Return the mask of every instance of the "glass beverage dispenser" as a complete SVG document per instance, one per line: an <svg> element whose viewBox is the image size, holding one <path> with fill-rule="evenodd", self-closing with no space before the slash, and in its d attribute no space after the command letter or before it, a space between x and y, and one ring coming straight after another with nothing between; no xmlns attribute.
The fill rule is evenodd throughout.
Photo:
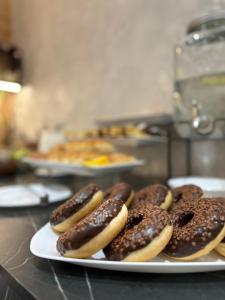
<svg viewBox="0 0 225 300"><path fill-rule="evenodd" d="M214 138L225 138L225 5L222 10L220 5L219 9L215 9L208 13L192 21L187 28L187 34L181 43L175 47L175 76L174 93L173 97L174 101L174 119L176 128L179 135L184 138L208 136Z"/></svg>

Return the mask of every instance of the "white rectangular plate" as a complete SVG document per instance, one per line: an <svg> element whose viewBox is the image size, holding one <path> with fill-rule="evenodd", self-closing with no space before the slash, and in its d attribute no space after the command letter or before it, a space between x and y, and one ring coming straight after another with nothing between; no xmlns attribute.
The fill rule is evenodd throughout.
<svg viewBox="0 0 225 300"><path fill-rule="evenodd" d="M102 269L122 271L135 272L158 273L180 273L203 272L211 271L224 270L225 268L225 261L215 253L212 253L196 261L192 262L178 262L169 260L163 256L157 257L153 261L147 262L126 262L108 261L106 260L102 251L100 251L92 257L88 259L77 259L67 258L60 256L56 249L56 242L58 238L58 235L52 231L49 222L37 232L33 237L31 241L30 248L32 253L37 256L42 258L66 262L78 265Z"/></svg>
<svg viewBox="0 0 225 300"><path fill-rule="evenodd" d="M120 172L123 171L130 170L136 167L141 166L144 164L144 160L134 160L124 163L119 163L105 166L93 167L88 167L73 163L67 163L37 159L28 158L24 158L23 157L22 162L26 163L34 167L38 167L50 169L61 170L69 172L72 174L80 175L85 176L93 176L100 175L108 173Z"/></svg>

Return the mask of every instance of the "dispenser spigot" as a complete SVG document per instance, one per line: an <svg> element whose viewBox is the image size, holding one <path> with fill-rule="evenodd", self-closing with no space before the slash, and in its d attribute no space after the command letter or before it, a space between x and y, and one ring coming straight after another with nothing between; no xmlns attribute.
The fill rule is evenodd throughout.
<svg viewBox="0 0 225 300"><path fill-rule="evenodd" d="M202 114L202 110L197 100L193 99L192 102L192 126L194 129L198 134L207 135L212 133L213 129L213 122L211 118L205 114Z"/></svg>

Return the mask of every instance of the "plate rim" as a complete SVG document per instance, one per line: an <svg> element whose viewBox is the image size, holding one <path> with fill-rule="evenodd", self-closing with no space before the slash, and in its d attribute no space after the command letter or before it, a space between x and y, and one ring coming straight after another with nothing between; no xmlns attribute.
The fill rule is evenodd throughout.
<svg viewBox="0 0 225 300"><path fill-rule="evenodd" d="M46 254L41 254L34 249L34 245L35 241L42 231L46 230L47 228L51 229L50 223L48 222L37 231L33 236L30 243L30 250L33 255L46 259L48 259L65 262L67 263L88 265L94 267L98 267L99 265L110 266L118 266L137 267L137 266L146 268L151 267L169 267L174 269L177 268L190 267L188 268L208 267L212 266L216 267L220 267L225 269L225 260L218 255L219 258L221 258L221 261L214 261L216 262L208 261L193 261L189 262L171 261L160 262L156 261L142 262L129 262L113 261L97 259L83 259L69 258L61 256L50 255ZM111 270L110 267L106 269ZM209 270L205 271L206 272Z"/></svg>
<svg viewBox="0 0 225 300"><path fill-rule="evenodd" d="M136 159L126 162L120 163L116 163L108 165L96 167L97 166L87 166L77 163L62 162L58 161L51 160L37 159L27 158L23 158L21 161L25 163L38 165L39 164L45 164L47 168L48 167L54 167L55 165L56 169L58 165L60 167L71 168L75 167L74 168L78 167L87 170L102 170L114 168L135 166L139 165L143 165L145 162L144 160L140 159Z"/></svg>
<svg viewBox="0 0 225 300"><path fill-rule="evenodd" d="M27 158L23 158L21 161L28 164L34 168L41 167L48 169L53 169L62 170L70 172L75 175L82 176L95 176L113 173L116 173L121 172L127 170L131 170L137 167L143 166L145 162L145 161L140 159L140 160L136 159L132 161L128 162L113 164L105 166L93 167L85 166L80 164L68 163L59 162L47 160L35 159Z"/></svg>

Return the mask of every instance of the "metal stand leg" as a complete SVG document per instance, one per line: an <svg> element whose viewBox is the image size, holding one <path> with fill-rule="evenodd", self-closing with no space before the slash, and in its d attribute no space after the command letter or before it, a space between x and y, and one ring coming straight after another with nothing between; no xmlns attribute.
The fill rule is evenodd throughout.
<svg viewBox="0 0 225 300"><path fill-rule="evenodd" d="M171 128L169 128L167 132L167 179L171 178L172 176L172 139Z"/></svg>
<svg viewBox="0 0 225 300"><path fill-rule="evenodd" d="M191 155L191 141L192 140L188 139L186 141L186 172L187 176L190 176L192 174L192 170Z"/></svg>
<svg viewBox="0 0 225 300"><path fill-rule="evenodd" d="M167 147L167 177L168 179L172 177L172 142L170 137L168 138Z"/></svg>

